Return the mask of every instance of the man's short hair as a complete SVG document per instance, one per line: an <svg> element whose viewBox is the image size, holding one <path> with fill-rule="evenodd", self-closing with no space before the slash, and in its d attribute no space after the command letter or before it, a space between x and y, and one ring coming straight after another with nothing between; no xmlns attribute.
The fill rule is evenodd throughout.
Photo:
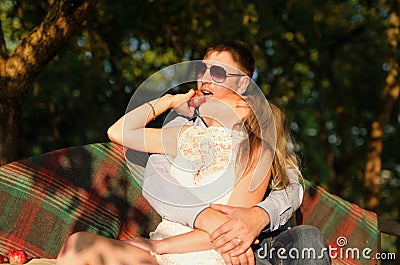
<svg viewBox="0 0 400 265"><path fill-rule="evenodd" d="M234 61L239 64L242 69L241 70L251 78L253 74L255 67L255 59L252 53L241 41L233 40L227 40L229 41L224 41L216 43L207 49L204 58L214 52L223 52L225 51L231 54Z"/></svg>

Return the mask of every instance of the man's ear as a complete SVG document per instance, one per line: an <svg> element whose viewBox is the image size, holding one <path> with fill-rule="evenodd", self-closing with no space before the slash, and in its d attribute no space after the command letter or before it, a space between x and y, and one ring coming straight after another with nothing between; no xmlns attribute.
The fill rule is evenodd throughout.
<svg viewBox="0 0 400 265"><path fill-rule="evenodd" d="M240 78L239 83L238 90L236 92L241 95L245 93L251 81L250 77L246 76Z"/></svg>

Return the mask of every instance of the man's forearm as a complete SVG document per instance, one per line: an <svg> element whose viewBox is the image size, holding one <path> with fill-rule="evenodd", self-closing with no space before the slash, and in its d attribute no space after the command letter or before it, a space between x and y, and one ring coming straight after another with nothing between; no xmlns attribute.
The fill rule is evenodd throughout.
<svg viewBox="0 0 400 265"><path fill-rule="evenodd" d="M303 194L303 188L299 181L296 171L292 169L288 169L288 174L290 182L289 186L284 189L271 191L271 192L265 200L256 205L260 207L265 210L268 214L270 218L270 226L269 228L272 232L288 222L293 214L298 208L302 202Z"/></svg>

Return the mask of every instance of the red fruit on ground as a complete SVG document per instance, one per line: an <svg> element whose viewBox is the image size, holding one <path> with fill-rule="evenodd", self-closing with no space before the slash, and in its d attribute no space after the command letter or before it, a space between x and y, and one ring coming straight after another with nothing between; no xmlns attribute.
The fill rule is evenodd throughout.
<svg viewBox="0 0 400 265"><path fill-rule="evenodd" d="M4 256L0 254L0 264L4 263L5 261L5 257Z"/></svg>
<svg viewBox="0 0 400 265"><path fill-rule="evenodd" d="M22 250L16 250L9 252L8 257L9 263L12 264L25 264L27 260L27 256L25 252Z"/></svg>

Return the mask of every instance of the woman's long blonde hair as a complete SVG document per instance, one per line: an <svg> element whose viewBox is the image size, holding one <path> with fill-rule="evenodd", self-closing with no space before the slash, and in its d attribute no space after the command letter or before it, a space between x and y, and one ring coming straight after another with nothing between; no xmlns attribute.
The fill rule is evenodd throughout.
<svg viewBox="0 0 400 265"><path fill-rule="evenodd" d="M282 189L288 186L289 182L289 179L287 171L289 169L295 170L300 180L302 179L302 175L300 169L299 163L299 159L296 153L296 148L294 140L291 135L287 120L285 115L281 109L275 105L269 102L271 108L275 123L276 133L276 144L275 153L272 166L272 182L270 188L274 190L278 189Z"/></svg>
<svg viewBox="0 0 400 265"><path fill-rule="evenodd" d="M266 99L260 96L247 96L246 100L250 106L250 111L242 123L242 128L247 134L247 138L240 143L238 153L236 166L238 170L235 172L241 172L240 175L246 174L255 168L260 159L262 148L273 149L271 153L274 154L272 162L270 188L275 190L286 188L289 184L288 169L294 169L301 180L302 176L299 166L299 161L295 151L295 144L291 136L289 127L284 113L275 105L269 102L270 111L265 107ZM268 135L271 131L266 128L275 124L276 136L275 145L270 143L271 139L271 135Z"/></svg>

